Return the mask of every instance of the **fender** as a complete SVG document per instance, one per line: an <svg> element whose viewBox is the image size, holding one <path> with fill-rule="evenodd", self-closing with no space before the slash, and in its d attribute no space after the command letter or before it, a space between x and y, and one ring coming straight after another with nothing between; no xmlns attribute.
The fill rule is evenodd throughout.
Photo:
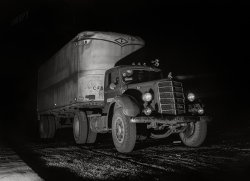
<svg viewBox="0 0 250 181"><path fill-rule="evenodd" d="M134 117L140 113L140 109L137 103L136 104L136 100L133 99L133 97L126 95L120 95L122 96L115 97L115 101L118 107L122 107L123 109L123 111L124 115L132 117Z"/></svg>

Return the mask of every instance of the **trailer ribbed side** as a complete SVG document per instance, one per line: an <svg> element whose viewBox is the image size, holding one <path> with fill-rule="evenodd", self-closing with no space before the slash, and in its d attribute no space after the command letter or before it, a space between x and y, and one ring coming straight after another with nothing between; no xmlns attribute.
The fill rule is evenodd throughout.
<svg viewBox="0 0 250 181"><path fill-rule="evenodd" d="M112 67L121 59L144 46L144 41L138 37L109 32L93 32L89 31L80 33L60 50L39 69L38 76L38 94L37 105L38 112L54 109L60 107L67 106L73 103L79 102L98 101L103 101L104 87L104 75L106 70Z"/></svg>

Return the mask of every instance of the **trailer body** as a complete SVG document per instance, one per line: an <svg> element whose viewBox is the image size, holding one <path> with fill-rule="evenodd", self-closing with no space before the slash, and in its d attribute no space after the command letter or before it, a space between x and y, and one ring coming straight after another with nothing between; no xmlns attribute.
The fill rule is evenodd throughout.
<svg viewBox="0 0 250 181"><path fill-rule="evenodd" d="M144 46L144 42L141 38L127 35L110 32L94 32L88 31L80 33L69 42L58 52L44 64L40 68L38 72L38 90L37 107L38 113L42 113L73 105L77 107L79 104L88 106L90 102L94 105L99 106L103 106L104 96L104 79L105 71L113 67L121 59Z"/></svg>

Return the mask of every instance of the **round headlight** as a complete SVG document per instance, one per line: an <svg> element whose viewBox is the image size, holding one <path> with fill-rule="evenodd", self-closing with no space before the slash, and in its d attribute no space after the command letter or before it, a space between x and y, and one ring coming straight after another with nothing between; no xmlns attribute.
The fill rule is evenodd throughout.
<svg viewBox="0 0 250 181"><path fill-rule="evenodd" d="M144 93L142 97L143 101L148 102L152 100L152 94L150 93Z"/></svg>
<svg viewBox="0 0 250 181"><path fill-rule="evenodd" d="M190 102L193 102L195 99L195 95L192 93L188 93L187 98Z"/></svg>

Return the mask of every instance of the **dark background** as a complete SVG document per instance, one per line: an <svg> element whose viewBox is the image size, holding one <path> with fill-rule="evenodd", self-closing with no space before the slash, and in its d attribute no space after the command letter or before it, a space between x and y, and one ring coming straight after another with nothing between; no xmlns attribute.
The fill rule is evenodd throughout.
<svg viewBox="0 0 250 181"><path fill-rule="evenodd" d="M140 58L127 57L121 62L129 65L132 61L149 61L155 58L160 59L160 67L166 72L172 71L173 75L182 78L186 89L199 93L206 104L208 113L214 118L210 125L213 129L217 128L226 129L237 126L241 127L250 125L249 114L248 62L249 58L248 50L249 38L249 14L246 4L234 4L229 1L223 2L214 1L207 4L197 2L183 3L175 3L152 1L118 1L74 0L42 0L31 1L27 0L5 0L0 2L0 17L1 25L0 34L1 50L0 54L1 66L0 74L1 88L0 92L1 100L1 132L5 134L16 129L34 137L36 122L36 101L37 71L40 65L44 62L81 31L108 31L117 32L140 36L146 41L146 47L136 53Z"/></svg>

